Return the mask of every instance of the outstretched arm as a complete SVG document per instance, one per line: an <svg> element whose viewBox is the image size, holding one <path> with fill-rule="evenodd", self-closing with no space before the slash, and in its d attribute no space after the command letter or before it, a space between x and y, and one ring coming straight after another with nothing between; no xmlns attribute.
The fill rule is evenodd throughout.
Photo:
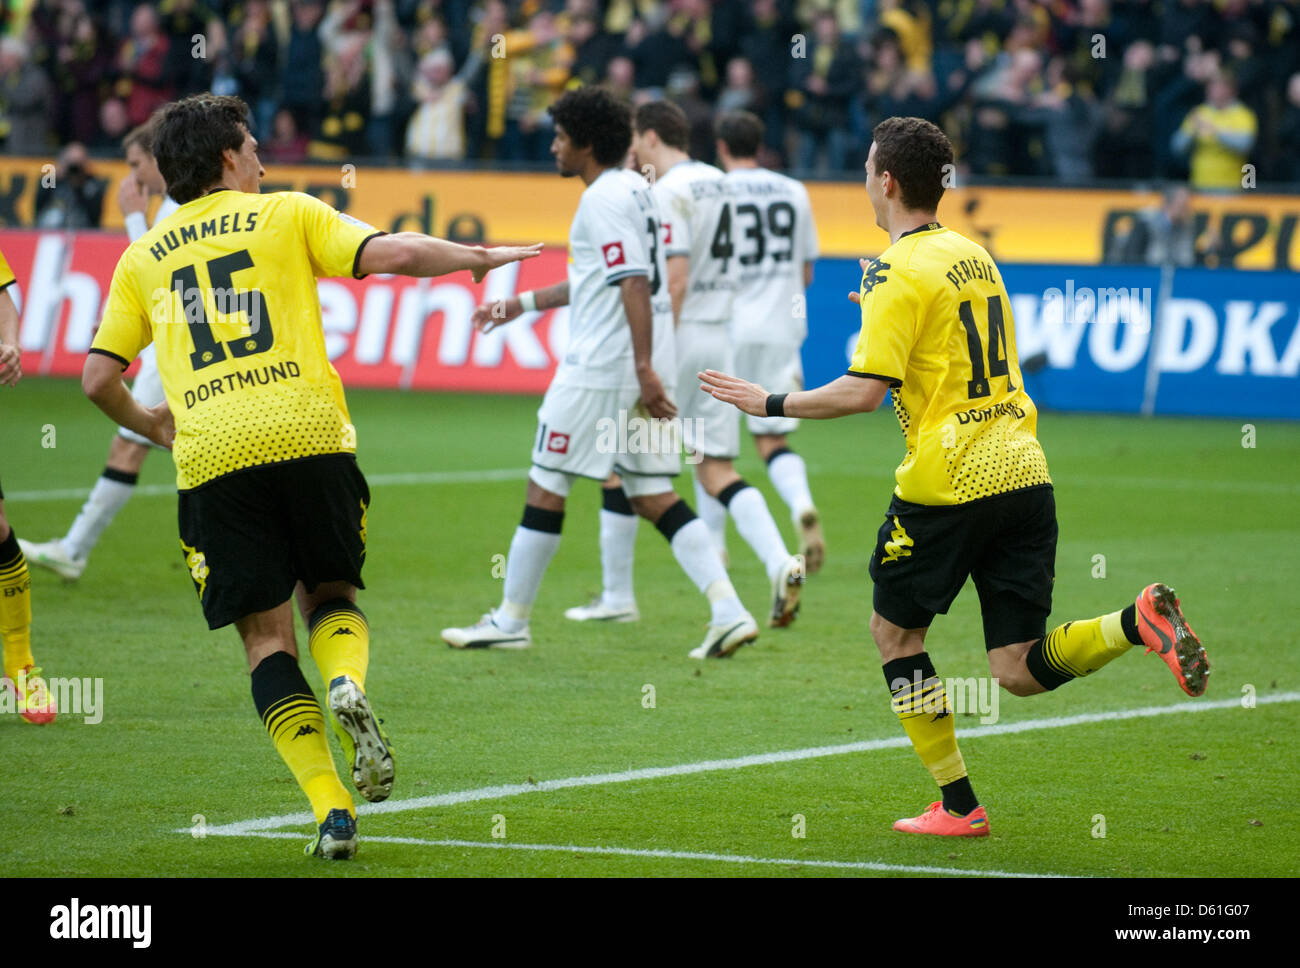
<svg viewBox="0 0 1300 968"><path fill-rule="evenodd" d="M526 246L504 246L488 248L464 245L414 232L403 232L373 237L363 248L358 264L359 274L389 273L420 277L432 277L462 270L470 270L476 282L481 280L489 270L513 262L535 257L542 252L542 243Z"/></svg>
<svg viewBox="0 0 1300 968"><path fill-rule="evenodd" d="M889 387L889 383L870 377L860 377L847 374L818 388L786 394L779 413L769 413L768 402L771 395L762 386L713 370L707 370L698 374L702 384L701 390L724 402L729 403L746 413L757 416L781 415L800 418L827 419L858 413L873 411L879 407Z"/></svg>
<svg viewBox="0 0 1300 968"><path fill-rule="evenodd" d="M484 302L477 307L471 317L473 325L481 332L486 333L513 320L526 311L522 306L521 294L492 302ZM535 311L543 311L568 305L570 296L568 279L550 286L531 291Z"/></svg>

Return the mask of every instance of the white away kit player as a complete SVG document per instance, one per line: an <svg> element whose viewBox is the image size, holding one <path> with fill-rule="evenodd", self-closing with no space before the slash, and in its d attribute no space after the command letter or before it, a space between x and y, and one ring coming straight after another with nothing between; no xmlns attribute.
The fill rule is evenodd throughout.
<svg viewBox="0 0 1300 968"><path fill-rule="evenodd" d="M665 284L658 212L652 191L640 175L621 167L631 142L631 111L614 94L598 86L569 91L548 109L556 124L552 151L562 176L580 176L586 187L570 230L567 281L475 310L475 325L484 330L527 312L570 304L569 344L539 410L524 512L508 552L502 603L473 626L443 629L442 638L455 648L527 648L531 643L529 618L543 575L559 544L566 498L574 481L582 476L602 482L617 470L632 507L663 533L683 570L710 602L711 619L704 641L690 653L694 658L724 657L758 636L758 627L737 596L705 526L673 490L671 478L681 469L675 434L632 434L611 441L608 425L640 420L645 427L676 415L677 410L654 367L652 294Z"/></svg>
<svg viewBox="0 0 1300 968"><path fill-rule="evenodd" d="M783 394L804 388L800 352L806 333L806 293L819 252L817 235L807 192L801 182L759 166L756 159L764 131L762 120L747 111L725 112L715 124L718 159L727 173L725 181L736 213L731 233L740 274L731 318L737 376ZM774 486L790 510L809 573L816 573L824 563L825 545L819 517L810 491L804 460L789 448L786 436L798 429L798 418L746 416L747 424Z"/></svg>
<svg viewBox="0 0 1300 968"><path fill-rule="evenodd" d="M730 325L737 278L743 269L732 236L736 215L726 193L726 181L721 170L688 157L689 123L682 109L669 101L642 104L635 113L632 151L637 169L651 177L663 222L661 241L665 252L667 279L676 331L676 385L694 388L698 371L733 364ZM773 592L769 626L789 626L798 609L805 568L801 558L789 553L761 493L741 478L732 463L739 454L739 412L708 395L683 393L680 398L684 445L694 456L696 504L725 563L725 529L727 512L764 567ZM601 518L601 547L605 576L615 571L608 558L632 558L635 538L635 520L625 508L622 517L633 526L618 527L616 498L607 487ZM625 620L636 611L629 580L627 589L610 588L608 580L600 598L587 606L567 610L566 617L578 620Z"/></svg>
<svg viewBox="0 0 1300 968"><path fill-rule="evenodd" d="M143 464L153 445L145 438L124 427L113 438L105 468L64 537L40 544L19 539L22 550L31 563L53 570L69 582L82 576L90 553L107 527L133 494ZM166 186L153 154L153 118L127 134L122 145L130 171L120 185L118 196L130 241L134 242L149 230L146 213L151 196L162 196L153 221L155 225L170 216L179 206L166 192ZM145 408L157 407L165 398L156 363L154 346L150 344L140 355L141 367L131 387L132 396Z"/></svg>

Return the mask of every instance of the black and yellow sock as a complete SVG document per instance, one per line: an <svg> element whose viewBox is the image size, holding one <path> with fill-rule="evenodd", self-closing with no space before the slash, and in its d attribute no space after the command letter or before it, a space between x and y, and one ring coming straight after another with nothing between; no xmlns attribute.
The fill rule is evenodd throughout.
<svg viewBox="0 0 1300 968"><path fill-rule="evenodd" d="M252 694L255 706L277 750L310 801L317 823L322 823L331 809L345 807L355 817L355 809L350 795L339 780L324 731L324 720L321 709L302 673L295 657L286 652L276 652L262 660L251 673Z"/></svg>
<svg viewBox="0 0 1300 968"><path fill-rule="evenodd" d="M10 528L8 537L0 542L0 638L3 644L3 668L6 677L16 681L19 672L34 664L30 642L31 607L30 602L30 578L25 558L19 546L14 531Z"/></svg>
<svg viewBox="0 0 1300 968"><path fill-rule="evenodd" d="M945 810L957 815L965 815L978 807L955 736L954 716L942 680L938 678L927 652L884 663L883 672L892 697L892 707L917 753L940 787Z"/></svg>
<svg viewBox="0 0 1300 968"><path fill-rule="evenodd" d="M1052 690L1073 679L1091 674L1141 642L1134 616L1136 607L1130 606L1123 610L1087 620L1068 622L1054 629L1032 646L1026 656L1026 664L1030 673L1045 689Z"/></svg>
<svg viewBox="0 0 1300 968"><path fill-rule="evenodd" d="M341 675L349 677L364 691L369 655L369 629L364 613L353 603L342 597L324 602L311 614L309 630L309 646L327 688L333 679Z"/></svg>

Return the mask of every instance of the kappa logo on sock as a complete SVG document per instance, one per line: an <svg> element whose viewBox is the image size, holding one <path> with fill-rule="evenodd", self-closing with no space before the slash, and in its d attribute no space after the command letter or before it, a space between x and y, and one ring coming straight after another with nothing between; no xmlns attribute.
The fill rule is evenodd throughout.
<svg viewBox="0 0 1300 968"><path fill-rule="evenodd" d="M570 434L551 431L548 436L546 444L546 448L547 452L559 454L567 454L570 441Z"/></svg>
<svg viewBox="0 0 1300 968"><path fill-rule="evenodd" d="M350 627L340 627L331 633L331 637L339 635L354 635L356 634Z"/></svg>
<svg viewBox="0 0 1300 968"><path fill-rule="evenodd" d="M292 738L292 739L296 739L302 736L319 732L314 727L309 724L302 724L299 728Z"/></svg>

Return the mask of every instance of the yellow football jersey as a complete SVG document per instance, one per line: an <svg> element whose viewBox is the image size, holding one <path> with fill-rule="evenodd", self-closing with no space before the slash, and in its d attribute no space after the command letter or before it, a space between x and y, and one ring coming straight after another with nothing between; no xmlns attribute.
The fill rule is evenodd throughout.
<svg viewBox="0 0 1300 968"><path fill-rule="evenodd" d="M0 290L2 290L16 281L16 278L3 253L0 253Z"/></svg>
<svg viewBox="0 0 1300 968"><path fill-rule="evenodd" d="M90 350L113 356L127 366L152 340L166 398L176 421L175 456L178 489L187 490L243 468L328 453L355 452L356 442L340 379L326 356L316 278L355 275L363 245L380 232L303 193L250 194L222 189L189 202L126 249L115 270L103 318Z"/></svg>
<svg viewBox="0 0 1300 968"><path fill-rule="evenodd" d="M1051 483L1045 457L1036 436L1036 408L1023 388L1016 350L1010 299L993 260L983 247L934 222L902 235L868 266L860 288L862 327L848 373L879 378L891 384L895 409L908 449L896 473L898 498L924 505L955 505L1034 485Z"/></svg>

